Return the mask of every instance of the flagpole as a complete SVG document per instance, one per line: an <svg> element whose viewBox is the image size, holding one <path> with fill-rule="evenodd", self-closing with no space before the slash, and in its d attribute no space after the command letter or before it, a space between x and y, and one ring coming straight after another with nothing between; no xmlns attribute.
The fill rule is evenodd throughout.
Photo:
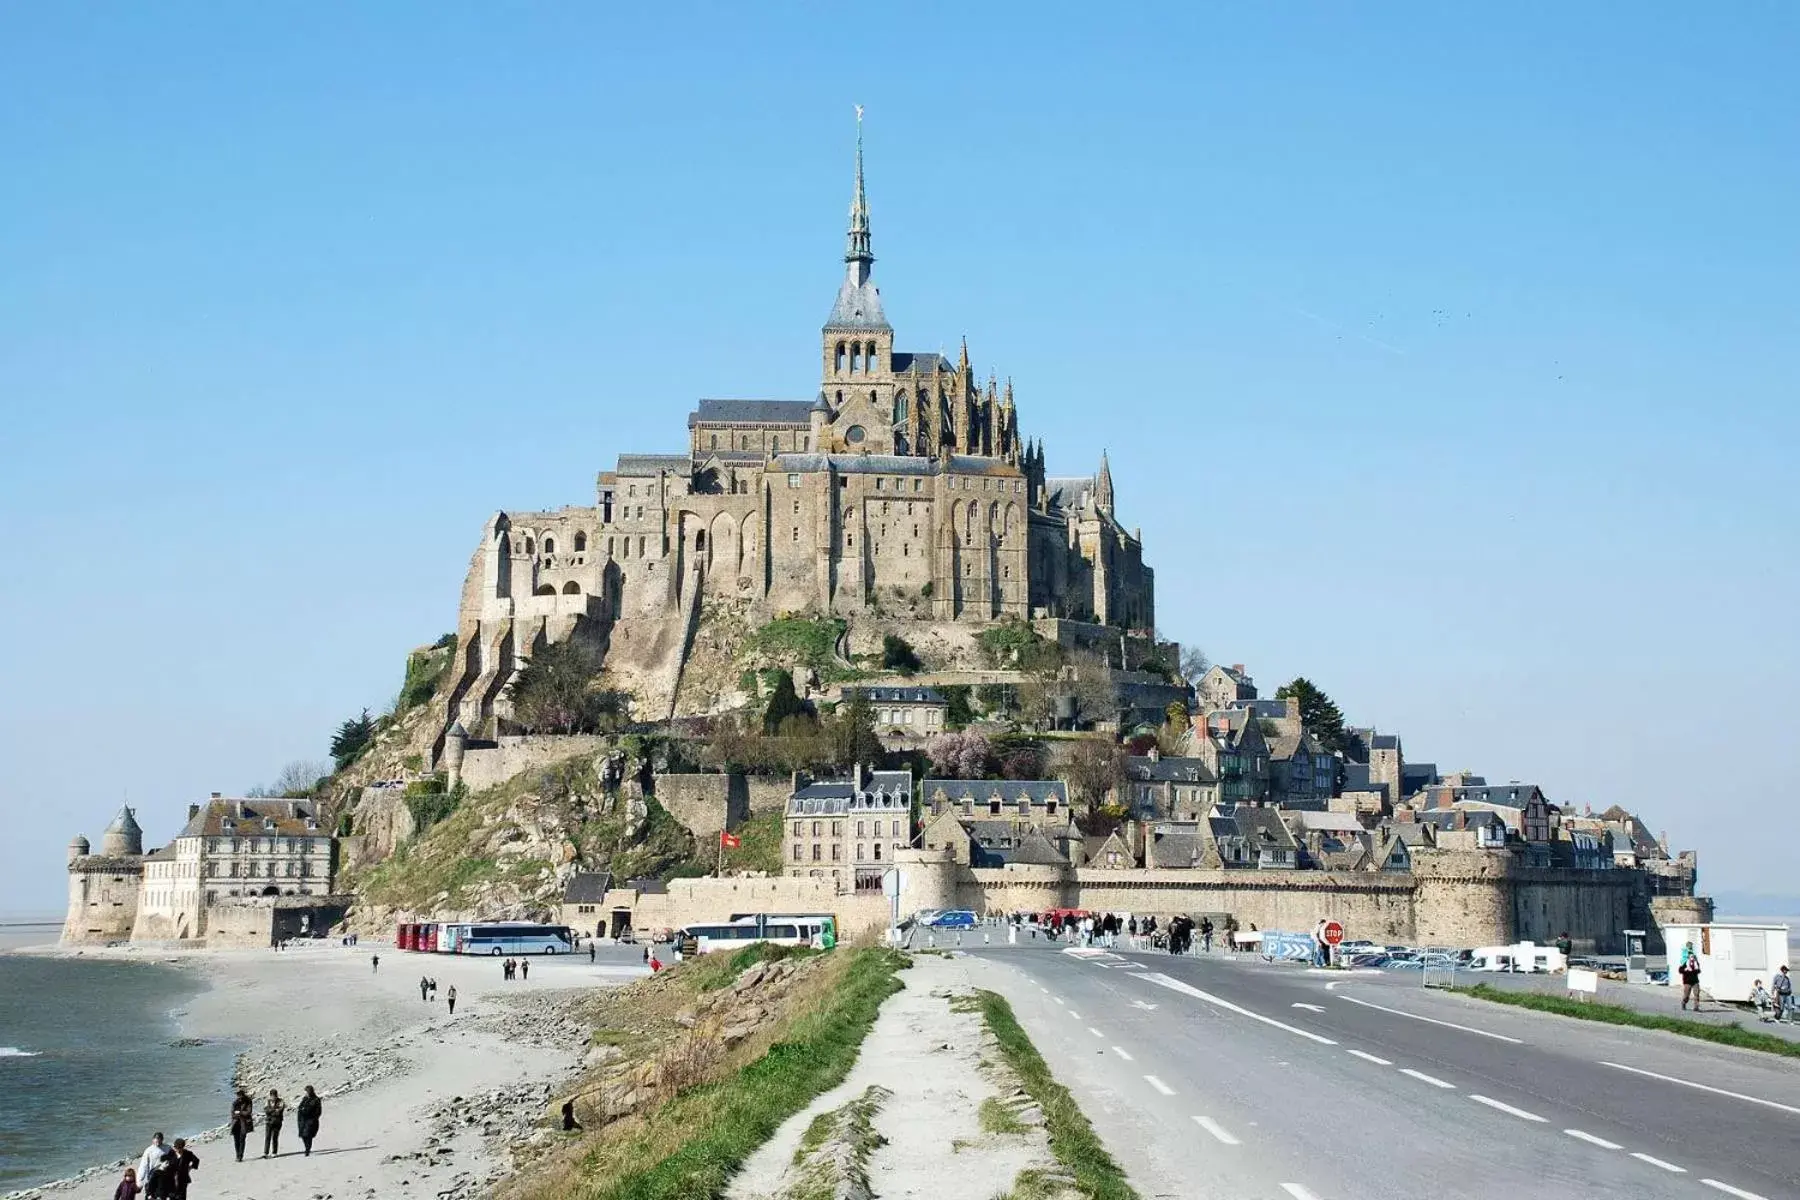
<svg viewBox="0 0 1800 1200"><path fill-rule="evenodd" d="M718 837L718 865L716 873L716 877L722 878L723 856L725 845L725 835L722 830Z"/></svg>

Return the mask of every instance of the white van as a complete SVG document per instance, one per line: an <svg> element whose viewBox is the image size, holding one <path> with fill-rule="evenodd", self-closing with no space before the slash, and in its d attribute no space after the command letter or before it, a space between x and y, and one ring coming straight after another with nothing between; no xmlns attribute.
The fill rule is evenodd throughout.
<svg viewBox="0 0 1800 1200"><path fill-rule="evenodd" d="M1514 945L1484 947L1474 950L1466 970L1474 972L1525 973L1552 973L1567 970L1567 962L1562 953L1553 946L1539 946L1531 942L1522 942Z"/></svg>

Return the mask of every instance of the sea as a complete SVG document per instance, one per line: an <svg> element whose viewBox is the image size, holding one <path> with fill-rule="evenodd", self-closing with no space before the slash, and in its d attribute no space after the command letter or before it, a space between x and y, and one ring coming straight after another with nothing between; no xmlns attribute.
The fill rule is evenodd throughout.
<svg viewBox="0 0 1800 1200"><path fill-rule="evenodd" d="M156 1130L173 1139L223 1124L230 1104L229 1085L237 1047L226 1042L185 1043L177 1016L206 985L195 973L156 963L40 957L3 953L15 947L53 943L61 930L58 922L0 921L0 1196L137 1155Z"/></svg>

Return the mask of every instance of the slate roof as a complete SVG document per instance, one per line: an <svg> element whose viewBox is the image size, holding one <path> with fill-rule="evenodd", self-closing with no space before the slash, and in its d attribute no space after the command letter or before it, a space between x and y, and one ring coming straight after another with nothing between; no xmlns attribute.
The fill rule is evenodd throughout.
<svg viewBox="0 0 1800 1200"><path fill-rule="evenodd" d="M1146 847L1146 861L1163 868L1188 868L1196 862L1202 850L1202 840L1198 832L1178 831L1165 831L1153 829L1150 840Z"/></svg>
<svg viewBox="0 0 1800 1200"><path fill-rule="evenodd" d="M1409 796L1437 780L1437 771L1434 763L1402 763L1402 773L1403 792Z"/></svg>
<svg viewBox="0 0 1800 1200"><path fill-rule="evenodd" d="M1051 477L1044 481L1050 509L1074 509L1080 507L1083 496L1092 493L1095 488L1095 480L1091 475L1081 477Z"/></svg>
<svg viewBox="0 0 1800 1200"><path fill-rule="evenodd" d="M1459 812L1465 819L1464 828L1474 830L1486 825L1496 826L1504 830L1507 824L1500 815L1490 810L1423 810L1416 813L1415 821L1420 824L1431 824L1442 830L1456 830Z"/></svg>
<svg viewBox="0 0 1800 1200"><path fill-rule="evenodd" d="M701 399L696 410L688 415L689 428L701 423L730 424L765 424L808 427L814 402L801 400L765 400Z"/></svg>
<svg viewBox="0 0 1800 1200"><path fill-rule="evenodd" d="M1369 746L1371 750L1397 750L1401 748L1398 736L1394 735L1381 735L1377 734L1370 739Z"/></svg>
<svg viewBox="0 0 1800 1200"><path fill-rule="evenodd" d="M1294 850L1298 845L1281 819L1277 809L1241 805L1236 808L1231 817L1241 834L1253 848L1261 848Z"/></svg>
<svg viewBox="0 0 1800 1200"><path fill-rule="evenodd" d="M316 807L312 801L286 799L228 799L220 798L204 803L177 835L178 837L247 835L254 836L271 832L278 836L321 836L325 833L316 824ZM275 823L272 831L267 824L271 819Z"/></svg>
<svg viewBox="0 0 1800 1200"><path fill-rule="evenodd" d="M1127 756L1124 761L1124 768L1128 779L1137 782L1216 783L1216 777L1203 758L1191 757L1163 757L1155 760L1147 756Z"/></svg>
<svg viewBox="0 0 1800 1200"><path fill-rule="evenodd" d="M1040 828L1033 826L1024 836L1008 858L1008 862L1029 865L1051 865L1066 864L1069 860L1053 846Z"/></svg>
<svg viewBox="0 0 1800 1200"><path fill-rule="evenodd" d="M952 363L941 354L894 351L891 355L893 373L899 374L911 371L926 372L948 372L952 370Z"/></svg>
<svg viewBox="0 0 1800 1200"><path fill-rule="evenodd" d="M1049 865L1066 864L1068 860L1054 848L1038 826L1022 821L996 820L970 820L959 822L970 838L972 866L994 866L1016 863L1030 865Z"/></svg>
<svg viewBox="0 0 1800 1200"><path fill-rule="evenodd" d="M791 815L826 815L862 811L889 811L902 808L910 809L912 776L910 771L871 771L868 790L858 791L854 782L846 780L808 782L790 796L786 811Z"/></svg>
<svg viewBox="0 0 1800 1200"><path fill-rule="evenodd" d="M675 455L657 454L621 454L617 461L616 473L620 476L638 477L655 475L663 471L679 474L690 474L692 470L692 459L686 454Z"/></svg>
<svg viewBox="0 0 1800 1200"><path fill-rule="evenodd" d="M878 289L871 279L865 279L859 286L852 273L847 273L825 325L826 329L879 330L891 330L882 308Z"/></svg>
<svg viewBox="0 0 1800 1200"><path fill-rule="evenodd" d="M1288 811L1283 813L1284 817L1295 822L1304 829L1331 832L1362 833L1363 825L1354 814L1347 813L1311 811Z"/></svg>
<svg viewBox="0 0 1800 1200"><path fill-rule="evenodd" d="M578 872L572 875L566 883L563 898L563 903L586 904L600 903L612 885L612 873L607 871L592 872Z"/></svg>
<svg viewBox="0 0 1800 1200"><path fill-rule="evenodd" d="M806 473L823 471L829 466L841 474L888 474L928 476L938 474L938 464L933 459L910 456L866 454L856 455L831 455L811 453L783 453L774 457L779 469L785 472Z"/></svg>
<svg viewBox="0 0 1800 1200"><path fill-rule="evenodd" d="M1345 792L1380 792L1385 795L1386 784L1373 782L1370 777L1370 769L1368 764L1351 762L1344 765L1344 779L1341 790Z"/></svg>
<svg viewBox="0 0 1800 1200"><path fill-rule="evenodd" d="M860 696L872 703L916 703L947 704L945 697L934 688L921 686L899 687L847 687L843 689L844 698L848 700L855 696Z"/></svg>
<svg viewBox="0 0 1800 1200"><path fill-rule="evenodd" d="M927 778L923 783L924 795L929 800L934 799L941 787L947 799L955 802L969 797L979 802L986 802L998 796L1004 803L1015 803L1022 797L1039 804L1054 800L1066 806L1067 798L1067 785L1061 780L963 780Z"/></svg>
<svg viewBox="0 0 1800 1200"><path fill-rule="evenodd" d="M1541 794L1541 790L1534 784L1513 783L1502 785L1466 786L1453 789L1454 800L1488 804L1521 809L1530 801L1534 793Z"/></svg>
<svg viewBox="0 0 1800 1200"><path fill-rule="evenodd" d="M1231 709L1245 709L1255 713L1260 719L1281 719L1287 716L1287 701L1283 699L1238 699L1230 702L1227 707Z"/></svg>

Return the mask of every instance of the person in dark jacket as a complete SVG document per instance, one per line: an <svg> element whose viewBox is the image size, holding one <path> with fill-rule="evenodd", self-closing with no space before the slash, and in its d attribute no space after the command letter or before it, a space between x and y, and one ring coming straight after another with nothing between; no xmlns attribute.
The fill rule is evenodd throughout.
<svg viewBox="0 0 1800 1200"><path fill-rule="evenodd" d="M115 1189L114 1200L137 1200L140 1194L134 1167L127 1166L124 1170L123 1177Z"/></svg>
<svg viewBox="0 0 1800 1200"><path fill-rule="evenodd" d="M305 1155L310 1156L313 1142L318 1135L322 1108L322 1102L311 1085L307 1085L296 1109L297 1119L297 1132L303 1144Z"/></svg>
<svg viewBox="0 0 1800 1200"><path fill-rule="evenodd" d="M279 1095L277 1089L271 1088L264 1105L263 1118L265 1137L263 1157L279 1156L279 1139L286 1112L286 1103Z"/></svg>
<svg viewBox="0 0 1800 1200"><path fill-rule="evenodd" d="M197 1169L200 1159L189 1149L185 1139L178 1138L174 1141L171 1159L171 1167L173 1174L174 1200L187 1200L188 1191L191 1181L193 1171Z"/></svg>
<svg viewBox="0 0 1800 1200"><path fill-rule="evenodd" d="M243 1162L248 1134L254 1129L254 1107L253 1100L245 1090L240 1087L231 1105L229 1126L234 1145L237 1161Z"/></svg>

